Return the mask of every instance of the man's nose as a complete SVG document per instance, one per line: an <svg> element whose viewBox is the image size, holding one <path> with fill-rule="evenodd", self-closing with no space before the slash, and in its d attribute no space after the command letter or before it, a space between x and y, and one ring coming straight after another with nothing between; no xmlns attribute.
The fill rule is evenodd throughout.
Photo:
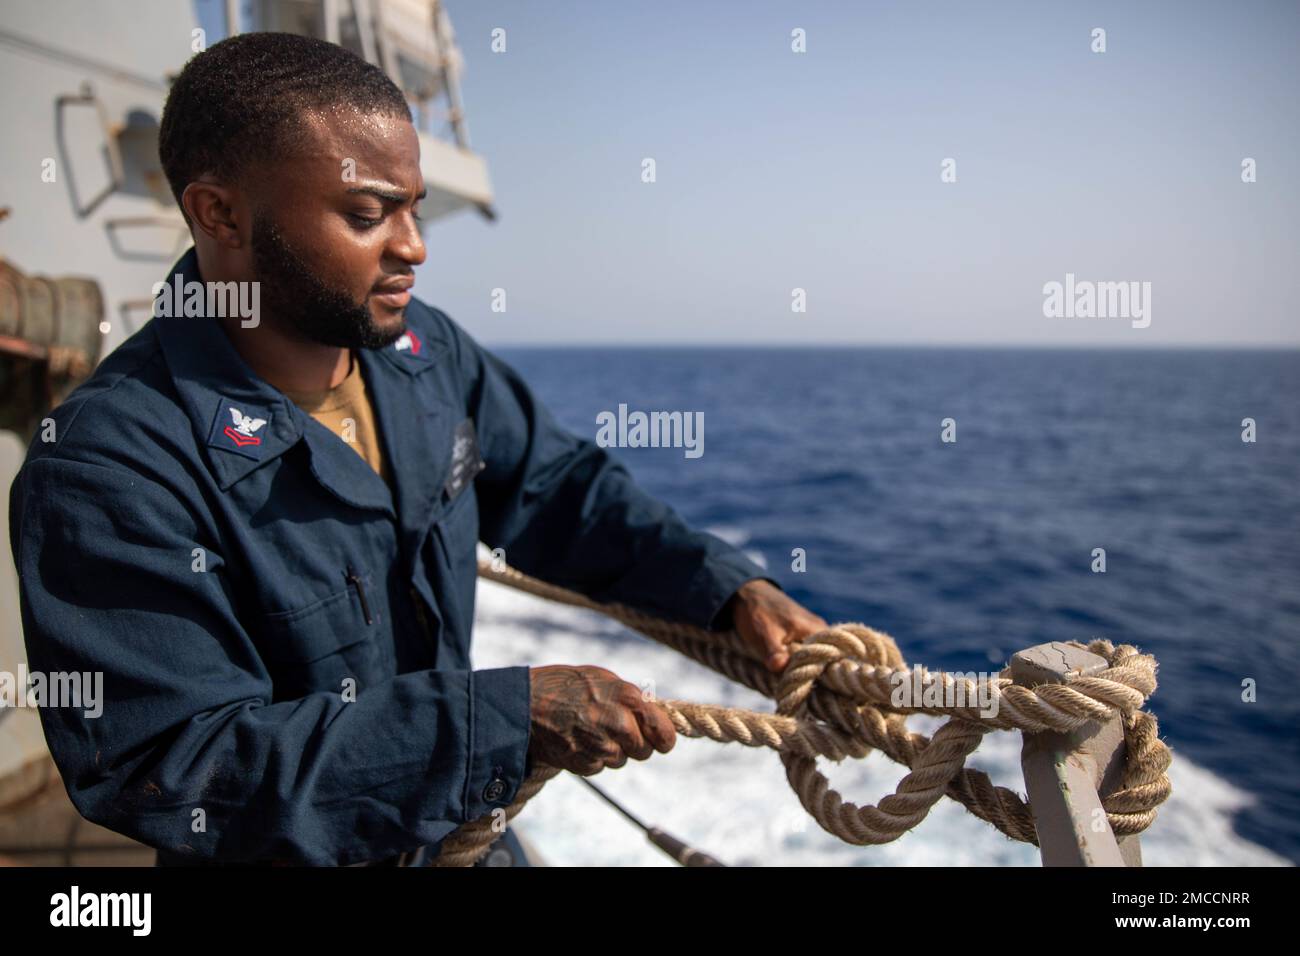
<svg viewBox="0 0 1300 956"><path fill-rule="evenodd" d="M390 258L400 261L413 267L422 264L426 258L426 248L421 235L418 224L412 215L404 217L406 223L405 228L398 230L393 236L386 251Z"/></svg>

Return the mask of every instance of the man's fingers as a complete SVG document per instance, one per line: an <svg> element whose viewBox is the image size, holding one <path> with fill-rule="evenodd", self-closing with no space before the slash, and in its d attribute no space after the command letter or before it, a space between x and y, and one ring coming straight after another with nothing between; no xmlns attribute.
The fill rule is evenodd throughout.
<svg viewBox="0 0 1300 956"><path fill-rule="evenodd" d="M644 740L655 750L661 753L668 753L675 744L676 730L664 709L653 701L641 700L634 709Z"/></svg>
<svg viewBox="0 0 1300 956"><path fill-rule="evenodd" d="M618 769L625 765L628 759L628 755L625 751L616 748L616 753L606 757L603 764L606 769Z"/></svg>
<svg viewBox="0 0 1300 956"><path fill-rule="evenodd" d="M810 614L805 617L796 625L788 631L787 640L792 641L801 640L828 628L829 624L824 619Z"/></svg>
<svg viewBox="0 0 1300 956"><path fill-rule="evenodd" d="M617 741L623 752L623 760L617 765L621 767L629 755L639 760L643 760L650 755L652 749L643 736L636 709L630 709L625 714L616 737Z"/></svg>
<svg viewBox="0 0 1300 956"><path fill-rule="evenodd" d="M801 615L798 621L774 622L766 618L757 620L754 625L755 631L754 635L755 641L769 669L775 671L780 671L788 664L790 656L790 644L798 643L816 633L829 627L825 621L813 615Z"/></svg>
<svg viewBox="0 0 1300 956"><path fill-rule="evenodd" d="M764 655L765 663L769 670L776 671L783 669L788 662L789 657L785 642L786 633L783 629L769 625L766 621L756 624L756 633L760 652Z"/></svg>

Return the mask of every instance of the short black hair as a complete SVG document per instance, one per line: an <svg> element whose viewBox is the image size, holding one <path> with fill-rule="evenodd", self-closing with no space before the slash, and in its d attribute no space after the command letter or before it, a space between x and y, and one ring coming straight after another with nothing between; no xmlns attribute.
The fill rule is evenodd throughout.
<svg viewBox="0 0 1300 956"><path fill-rule="evenodd" d="M287 155L300 136L310 111L347 108L411 119L411 112L403 93L382 70L340 46L303 35L271 32L252 32L224 39L190 59L170 88L160 123L159 152L162 167L178 204L187 185L208 172L225 181L236 181L248 161L263 161Z"/></svg>

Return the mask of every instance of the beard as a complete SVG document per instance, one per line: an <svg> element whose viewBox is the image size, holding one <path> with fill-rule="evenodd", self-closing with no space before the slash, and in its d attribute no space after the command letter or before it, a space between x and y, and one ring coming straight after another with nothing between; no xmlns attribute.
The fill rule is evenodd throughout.
<svg viewBox="0 0 1300 956"><path fill-rule="evenodd" d="M262 210L254 218L251 240L253 263L259 280L261 301L269 316L299 337L322 345L352 349L379 349L391 345L406 331L404 321L392 329L383 329L377 325L366 302L355 303L346 291L332 287L308 266L289 244L271 217Z"/></svg>

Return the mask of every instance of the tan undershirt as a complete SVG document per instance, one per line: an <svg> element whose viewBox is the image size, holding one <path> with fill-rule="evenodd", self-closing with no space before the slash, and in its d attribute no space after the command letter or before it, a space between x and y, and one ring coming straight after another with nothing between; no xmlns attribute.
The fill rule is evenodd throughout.
<svg viewBox="0 0 1300 956"><path fill-rule="evenodd" d="M377 424L361 371L354 352L350 352L350 370L346 378L332 389L307 392L282 391L301 409L336 434L359 454L391 488L391 474L380 443Z"/></svg>

